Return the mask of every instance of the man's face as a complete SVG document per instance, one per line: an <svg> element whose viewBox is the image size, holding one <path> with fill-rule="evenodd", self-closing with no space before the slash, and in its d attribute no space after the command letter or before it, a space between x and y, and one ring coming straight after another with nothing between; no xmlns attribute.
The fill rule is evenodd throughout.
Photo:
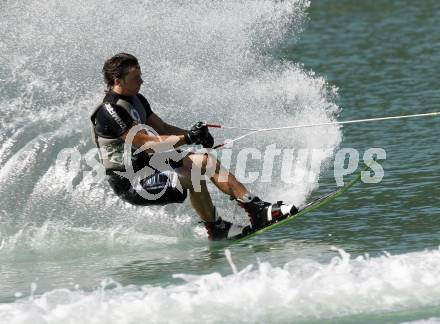
<svg viewBox="0 0 440 324"><path fill-rule="evenodd" d="M121 79L117 79L122 90L124 95L132 96L137 94L138 93L143 82L142 77L141 78L142 74L141 71L139 67L134 67L130 69L128 73L125 77Z"/></svg>

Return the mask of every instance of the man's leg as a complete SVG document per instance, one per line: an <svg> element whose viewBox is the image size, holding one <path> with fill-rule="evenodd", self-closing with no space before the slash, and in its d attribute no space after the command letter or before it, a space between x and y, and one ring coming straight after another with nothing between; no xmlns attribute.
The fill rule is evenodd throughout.
<svg viewBox="0 0 440 324"><path fill-rule="evenodd" d="M196 211L200 218L206 222L211 222L215 220L215 208L212 202L212 200L206 184L206 180L202 179L199 183L199 187L198 190L195 190L191 177L191 169L192 165L189 161L184 162L188 157L186 156L183 160L183 166L175 170L178 174L180 183L184 189L188 189L192 206Z"/></svg>
<svg viewBox="0 0 440 324"><path fill-rule="evenodd" d="M247 191L243 185L236 180L234 176L226 171L213 157L206 154L190 154L183 159L183 166L175 170L179 175L180 185L189 191L191 203L196 212L205 223L209 238L212 240L224 239L230 236L236 235L242 233L243 227L225 221L217 215L216 210L207 187L206 178L210 178L213 182L220 190L234 198L236 198L247 193Z"/></svg>
<svg viewBox="0 0 440 324"><path fill-rule="evenodd" d="M297 211L295 205L286 205L279 202L275 204L268 203L250 194L246 188L237 180L233 174L221 166L217 159L208 154L189 154L183 160L183 166L180 173L179 171L181 183L183 187L189 189L192 204L199 215L206 223L209 233L209 226L223 226L221 222L229 224L228 226L233 224L221 220L216 214L209 192L208 192L205 180L207 176L221 191L235 199L246 211L249 215L253 229L257 229L263 227L268 223L284 217ZM212 224L216 221L216 225Z"/></svg>
<svg viewBox="0 0 440 324"><path fill-rule="evenodd" d="M202 220L207 222L211 222L215 221L215 208L212 202L210 194L207 188L206 181L202 180L200 184L200 190L194 190L191 180L190 173L184 173L179 171L179 179L183 188L188 189L190 196L191 203L193 207Z"/></svg>
<svg viewBox="0 0 440 324"><path fill-rule="evenodd" d="M240 199L249 193L242 183L237 180L234 175L224 168L216 158L208 154L190 154L183 159L183 164L186 169L192 170L192 180L197 182L203 178L201 176L206 175L216 186L219 190L235 199Z"/></svg>

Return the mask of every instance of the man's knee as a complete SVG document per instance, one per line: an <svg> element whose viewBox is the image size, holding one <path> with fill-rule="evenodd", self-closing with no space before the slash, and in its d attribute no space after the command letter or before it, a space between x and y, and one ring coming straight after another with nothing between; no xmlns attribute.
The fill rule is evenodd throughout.
<svg viewBox="0 0 440 324"><path fill-rule="evenodd" d="M192 169L193 171L194 167L198 169L199 170L201 175L205 175L209 177L212 177L216 172L220 166L220 165L216 158L210 154L208 153L199 153L197 154L192 154L188 156L192 163Z"/></svg>
<svg viewBox="0 0 440 324"><path fill-rule="evenodd" d="M192 174L184 172L186 173L178 173L179 179L179 181L183 188L186 189L192 190L193 188L191 179L191 175Z"/></svg>

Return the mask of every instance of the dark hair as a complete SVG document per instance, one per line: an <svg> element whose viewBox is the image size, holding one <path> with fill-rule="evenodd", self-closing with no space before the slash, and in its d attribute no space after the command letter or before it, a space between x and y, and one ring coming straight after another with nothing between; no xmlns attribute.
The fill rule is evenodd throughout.
<svg viewBox="0 0 440 324"><path fill-rule="evenodd" d="M114 85L114 81L116 78L121 79L125 77L128 73L131 68L135 67L139 68L139 64L137 58L131 54L125 53L118 53L106 61L103 66L102 71L104 76L104 80L106 83L108 88L110 88Z"/></svg>

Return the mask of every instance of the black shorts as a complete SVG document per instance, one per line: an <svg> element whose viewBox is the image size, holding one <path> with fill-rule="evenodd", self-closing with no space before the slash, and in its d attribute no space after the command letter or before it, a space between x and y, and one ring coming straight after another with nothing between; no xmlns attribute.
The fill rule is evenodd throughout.
<svg viewBox="0 0 440 324"><path fill-rule="evenodd" d="M161 171L156 171L153 175L141 180L133 187L129 179L123 177L113 172L108 172L108 181L114 192L122 199L134 205L146 206L151 205L163 205L171 203L181 203L187 198L187 190L178 187L178 175L174 169L177 169L183 166L182 160L178 161L179 162L170 161L171 170Z"/></svg>

